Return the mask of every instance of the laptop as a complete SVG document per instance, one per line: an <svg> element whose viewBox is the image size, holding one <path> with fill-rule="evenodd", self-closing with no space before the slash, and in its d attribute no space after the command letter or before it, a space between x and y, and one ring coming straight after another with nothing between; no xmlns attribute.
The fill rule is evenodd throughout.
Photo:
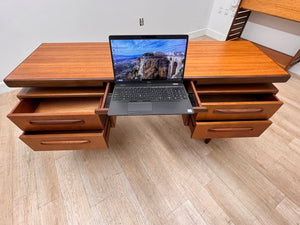
<svg viewBox="0 0 300 225"><path fill-rule="evenodd" d="M109 36L109 40L112 60L114 75L115 85L111 99L108 114L110 116L133 115L153 115L176 114L193 114L194 112L187 93L183 84L184 73L188 40L188 35L142 35L138 36L134 35L116 35Z"/></svg>

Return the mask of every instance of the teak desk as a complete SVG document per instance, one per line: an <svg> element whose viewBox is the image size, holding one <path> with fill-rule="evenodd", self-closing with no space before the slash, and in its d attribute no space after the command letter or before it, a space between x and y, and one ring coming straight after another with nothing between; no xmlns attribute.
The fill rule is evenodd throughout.
<svg viewBox="0 0 300 225"><path fill-rule="evenodd" d="M18 95L20 102L8 116L24 133L19 137L34 150L55 150L98 149L108 148L109 130L116 125L116 117L109 117L107 113L109 105L109 96L113 89L113 73L109 47L108 43L46 43L41 45L12 72L4 80L9 87L24 87ZM190 127L191 137L205 139L207 143L212 138L247 137L256 137L263 133L271 123L269 119L279 108L283 103L276 97L277 89L272 83L279 82L285 82L291 77L288 73L269 58L250 42L246 41L239 42L189 42L185 73L185 84L194 106L195 114L191 116L182 115L184 124Z"/></svg>

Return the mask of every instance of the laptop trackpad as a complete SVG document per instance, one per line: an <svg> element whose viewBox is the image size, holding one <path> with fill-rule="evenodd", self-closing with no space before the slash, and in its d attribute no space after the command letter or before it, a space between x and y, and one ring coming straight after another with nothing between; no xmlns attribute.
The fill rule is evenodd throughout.
<svg viewBox="0 0 300 225"><path fill-rule="evenodd" d="M133 103L128 103L128 112L147 112L152 111L152 103L150 102L131 102Z"/></svg>

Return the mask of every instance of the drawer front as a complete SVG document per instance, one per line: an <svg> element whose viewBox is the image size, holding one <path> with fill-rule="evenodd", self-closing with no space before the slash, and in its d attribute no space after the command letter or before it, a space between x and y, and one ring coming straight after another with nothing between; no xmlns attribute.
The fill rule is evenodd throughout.
<svg viewBox="0 0 300 225"><path fill-rule="evenodd" d="M57 116L51 115L44 115L40 116L31 114L32 115L9 115L8 118L13 122L21 129L24 131L36 131L41 130L39 131L50 130L81 130L98 129L102 129L104 128L98 116L94 114L88 115L55 115Z"/></svg>
<svg viewBox="0 0 300 225"><path fill-rule="evenodd" d="M56 112L54 108L51 112L36 112L35 109L39 103L37 100L32 100L22 99L19 103L15 108L7 117L20 128L24 131L31 131L58 130L81 130L100 129L104 129L104 123L100 120L99 116L95 114L94 110L90 109L91 107L90 105L88 111L83 108L78 107L78 109L72 109L73 112ZM98 105L96 103L95 108L96 109Z"/></svg>
<svg viewBox="0 0 300 225"><path fill-rule="evenodd" d="M243 137L258 137L273 123L269 120L257 121L229 121L223 122L225 121L219 122L195 122L190 119L190 126L192 133L192 138L220 138Z"/></svg>
<svg viewBox="0 0 300 225"><path fill-rule="evenodd" d="M207 112L201 112L197 113L196 120L230 120L253 119L268 119L280 108L283 103L276 98L276 101L262 102L233 102L227 103L229 102L211 103L202 103L202 106L207 108Z"/></svg>
<svg viewBox="0 0 300 225"><path fill-rule="evenodd" d="M31 134L25 133L19 137L24 142L35 151L64 150L82 150L103 149L107 149L108 147L106 139L104 129L102 132L98 132L76 133L58 133L36 134Z"/></svg>

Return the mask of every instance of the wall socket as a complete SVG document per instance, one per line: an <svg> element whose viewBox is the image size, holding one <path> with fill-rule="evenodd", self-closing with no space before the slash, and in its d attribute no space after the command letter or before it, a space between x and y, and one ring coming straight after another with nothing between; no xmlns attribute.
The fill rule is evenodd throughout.
<svg viewBox="0 0 300 225"><path fill-rule="evenodd" d="M140 26L144 26L144 18L139 18L139 24Z"/></svg>

